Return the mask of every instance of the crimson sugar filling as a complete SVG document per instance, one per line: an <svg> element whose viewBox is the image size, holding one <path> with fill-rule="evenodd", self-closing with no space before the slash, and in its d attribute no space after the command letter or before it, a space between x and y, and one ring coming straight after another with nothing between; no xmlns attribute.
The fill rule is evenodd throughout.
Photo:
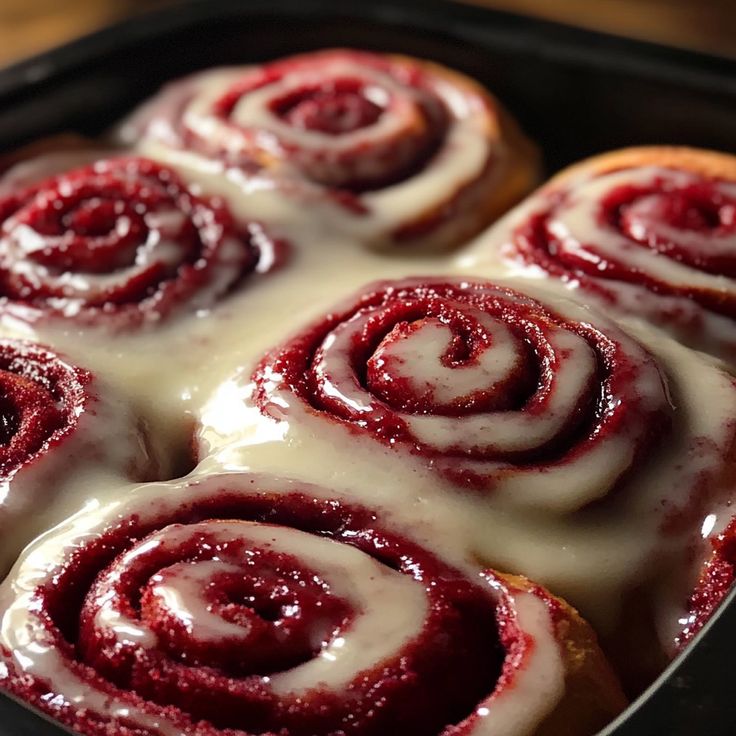
<svg viewBox="0 0 736 736"><path fill-rule="evenodd" d="M367 433L390 446L399 445L424 458L465 488L492 493L496 483L519 472L538 471L576 461L596 451L616 434L629 438L634 449L628 463L616 471L620 478L655 446L671 424L671 407L654 358L612 326L605 332L591 324L562 317L538 302L514 291L479 282L414 281L373 285L351 306L340 308L264 358L254 374L256 403L265 414L282 415L284 411L272 395L283 387L325 417ZM477 369L485 355L499 355L500 369L467 392L438 398L437 391L448 392L445 383ZM554 410L563 419L539 439L519 438L515 445L507 436L496 437L506 423L517 430L524 425L532 438L536 421ZM422 422L431 417L443 425L450 421L453 438L440 444L418 433L412 423L416 417ZM467 437L461 420L486 416L486 439ZM439 331L446 350L439 355L421 353L423 335ZM565 395L576 361L589 367L571 398ZM652 401L641 401L636 389L640 385L660 387ZM425 366L431 366L440 376L427 379L417 375L419 353ZM407 364L403 351L412 349L411 342L418 344L413 361Z"/></svg>

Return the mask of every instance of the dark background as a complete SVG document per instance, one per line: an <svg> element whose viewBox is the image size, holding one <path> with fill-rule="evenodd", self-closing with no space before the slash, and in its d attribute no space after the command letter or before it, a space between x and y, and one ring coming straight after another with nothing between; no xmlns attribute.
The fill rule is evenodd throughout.
<svg viewBox="0 0 736 736"><path fill-rule="evenodd" d="M467 0L476 4L507 10L646 40L736 57L736 0ZM174 4L177 0L0 0L0 66L8 64L125 17L166 5ZM349 2L370 3L371 0L346 0L346 10Z"/></svg>

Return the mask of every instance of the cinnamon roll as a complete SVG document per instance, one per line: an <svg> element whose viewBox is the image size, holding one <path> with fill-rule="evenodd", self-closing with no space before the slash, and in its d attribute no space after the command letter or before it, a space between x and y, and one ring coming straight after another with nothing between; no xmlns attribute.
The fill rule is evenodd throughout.
<svg viewBox="0 0 736 736"><path fill-rule="evenodd" d="M326 50L283 59L262 65L211 71L174 83L122 126L121 138L149 155L182 164L198 157L219 162L244 182L243 188L249 198L265 190L269 208L280 204L278 218L303 222L305 208L322 210L320 216L309 220L376 246L395 247L418 243L425 247L453 246L472 236L519 199L531 188L539 176L536 152L498 102L473 80L435 64L406 57L347 50ZM271 195L274 187L284 201L275 204Z"/></svg>
<svg viewBox="0 0 736 736"><path fill-rule="evenodd" d="M361 735L395 733L429 736L502 734L591 735L626 705L619 686L598 647L594 633L569 605L526 579L470 567L459 569L366 509L334 497L325 489L264 476L229 474L209 477L174 488L142 486L108 507L77 518L40 541L0 589L0 682L7 690L82 734L279 734L303 736L349 732Z"/></svg>
<svg viewBox="0 0 736 736"><path fill-rule="evenodd" d="M199 309L209 307L257 266L260 247L269 247L269 240L258 226L238 223L222 201L195 195L172 169L147 159L120 155L101 157L85 152L67 152L28 162L8 171L0 181L0 308L31 320L50 314L88 322L126 327L157 322L177 308Z"/></svg>
<svg viewBox="0 0 736 736"><path fill-rule="evenodd" d="M337 308L282 347L267 354L254 374L254 401L264 414L287 419L288 407L298 402L310 413L372 435L377 441L419 457L460 486L486 494L513 507L571 512L613 493L672 425L673 412L663 372L646 349L607 320L599 327L594 316L561 303L552 308L517 291L487 283L446 280L380 282L347 304Z"/></svg>
<svg viewBox="0 0 736 736"><path fill-rule="evenodd" d="M727 154L683 148L647 147L629 149L597 156L563 171L506 218L487 239L482 239L462 260L463 267L480 274L501 264L527 277L559 279L582 300L622 314L643 317L692 347L713 353L732 362L736 356L736 261L733 254L736 241L736 158Z"/></svg>

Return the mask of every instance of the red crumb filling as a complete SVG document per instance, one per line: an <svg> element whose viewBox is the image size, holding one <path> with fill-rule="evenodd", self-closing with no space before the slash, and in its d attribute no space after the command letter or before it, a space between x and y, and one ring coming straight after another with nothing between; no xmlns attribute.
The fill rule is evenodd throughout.
<svg viewBox="0 0 736 736"><path fill-rule="evenodd" d="M538 464L541 473L549 465L573 461L610 436L627 436L634 444L631 467L659 441L671 423L671 409L663 391L660 402L641 402L631 387L643 370L664 381L652 357L643 350L631 354L617 339L596 329L594 325L563 319L533 300L483 282L466 284L389 282L361 295L353 306L331 313L289 343L265 356L254 374L256 402L264 413L269 413L274 375L308 406L326 418L368 433L391 446L404 445L414 454L430 460L504 460L512 468ZM589 384L577 386L578 401L551 441L522 452L491 447L437 448L415 436L401 413L443 417L465 417L484 412L520 411L544 417L556 389L556 356L546 338L550 330L559 327L575 333L588 343L597 358L597 374ZM431 386L418 394L406 377L406 366L398 378L392 375L392 361L375 360L381 346L402 339L430 321L439 321L448 327L454 337L441 363L461 371L464 365L474 365L481 350L493 346L493 329L478 321L477 310L502 322L512 331L526 357L500 385L480 386L451 404L434 401ZM368 408L354 406L326 386L326 378L314 368L334 331L364 313L371 316L355 337L343 362L351 372L351 378L371 396ZM450 463L447 467L455 480L470 487L487 488L489 479L468 475Z"/></svg>
<svg viewBox="0 0 736 736"><path fill-rule="evenodd" d="M736 253L709 255L706 249L698 250L678 242L669 236L670 230L686 235L690 233L707 238L727 237L736 234L736 199L726 195L716 181L693 178L692 182L683 187L667 186L667 182L658 180L645 187L627 185L618 187L611 191L601 203L601 219L624 234L632 241L653 249L672 259L706 272L733 277L736 273ZM668 226L664 233L659 230L661 225Z"/></svg>
<svg viewBox="0 0 736 736"><path fill-rule="evenodd" d="M222 544L204 532L176 546L158 545L148 553L143 552L118 576L119 568L100 577L87 595L80 617L79 647L84 661L112 682L155 699L155 692L147 692L151 669L162 669L155 686L159 688L165 669L171 676L170 686L175 689L181 678L186 678L191 667L214 667L227 676L268 675L295 667L317 656L323 643L332 639L341 629L349 626L353 612L348 605L331 594L328 585L320 580L319 573L306 567L293 557L258 548L238 539ZM174 584L199 562L212 560L238 569L214 573L201 593L208 612L240 627L243 634L214 640L199 640L190 623L177 616L154 591L170 581ZM124 646L107 631L98 629L95 618L110 594L125 602L124 608L156 634L160 651L151 652Z"/></svg>
<svg viewBox="0 0 736 736"><path fill-rule="evenodd" d="M676 642L680 648L685 646L702 628L721 604L733 585L736 574L736 518L734 518L722 533L712 540L712 554L704 566L698 583L688 602L688 623Z"/></svg>
<svg viewBox="0 0 736 736"><path fill-rule="evenodd" d="M303 88L272 101L271 108L274 113L291 125L298 128L333 135L346 134L372 125L378 121L384 109L368 98L365 84L359 80L336 78L318 86Z"/></svg>
<svg viewBox="0 0 736 736"><path fill-rule="evenodd" d="M242 135L243 150L238 152L230 145L219 153L238 165L251 165L262 158L258 140L264 133L278 141L281 154L309 179L339 193L334 199L353 210L361 209L348 195L383 188L409 178L423 169L440 148L445 138L450 116L444 101L437 95L426 72L415 64L367 53L338 51L304 55L267 64L237 80L212 106L212 114ZM317 132L335 138L365 129L366 133L355 145L338 150L305 146L298 136L290 136L282 130L261 128L236 119L237 105L256 91L262 92L273 85L278 90L263 104L267 110L296 131ZM367 130L386 116L397 115L397 108L404 110L403 127L388 134ZM336 62L355 63L365 68L365 76L347 75L331 66ZM210 147L211 143L183 131L188 146ZM302 73L312 78L319 74L319 82L294 83L289 75ZM393 80L391 90L380 85L382 74ZM399 84L398 93L393 84Z"/></svg>

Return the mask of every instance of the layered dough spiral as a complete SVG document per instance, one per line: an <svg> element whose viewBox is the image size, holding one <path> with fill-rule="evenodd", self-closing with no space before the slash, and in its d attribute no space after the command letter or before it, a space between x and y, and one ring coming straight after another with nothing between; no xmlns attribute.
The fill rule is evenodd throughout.
<svg viewBox="0 0 736 736"><path fill-rule="evenodd" d="M176 488L141 486L99 513L80 516L39 541L0 592L0 679L5 687L86 736L114 732L121 734L284 734L306 736L337 733L478 736L485 734L592 734L626 704L589 628L571 607L525 579L479 569L456 569L367 510L333 496L325 489L258 475L224 474L186 483Z"/></svg>
<svg viewBox="0 0 736 736"><path fill-rule="evenodd" d="M275 61L264 65L207 72L174 84L141 110L122 129L122 138L150 155L183 164L197 155L235 169L248 196L275 187L284 201L278 217L282 219L291 201L291 217L304 217L304 207L321 208L328 227L378 246L444 246L460 244L521 198L535 183L538 168L535 151L497 101L472 80L435 64L405 57L344 50L329 50Z"/></svg>
<svg viewBox="0 0 736 736"><path fill-rule="evenodd" d="M118 155L98 157L84 152L48 156L9 171L0 182L0 296L3 308L32 319L49 314L124 327L159 321L177 307L196 309L210 306L256 266L259 259L259 245L269 242L259 227L237 223L223 202L194 195L172 169L144 158ZM62 167L74 160L83 162L66 169Z"/></svg>
<svg viewBox="0 0 736 736"><path fill-rule="evenodd" d="M66 484L79 482L91 465L96 473L107 471L128 481L139 481L167 474L168 465L149 438L146 427L129 405L87 371L69 363L61 356L42 346L27 342L4 339L0 342L0 536L0 575L4 574L22 546L42 530L51 508L64 505L64 495L73 495Z"/></svg>
<svg viewBox="0 0 736 736"><path fill-rule="evenodd" d="M513 507L567 512L582 508L612 492L652 449L671 424L673 412L659 365L643 347L611 323L559 304L554 309L518 292L483 282L411 280L378 284L264 358L255 375L255 401L264 413L284 418L285 408L296 400L327 419L370 433L379 441L417 455L458 484L479 491Z"/></svg>
<svg viewBox="0 0 736 736"><path fill-rule="evenodd" d="M732 361L736 355L736 261L733 254L736 243L736 158L726 154L682 148L648 147L622 150L595 157L563 171L517 209L499 227L463 257L463 266L480 275L500 261L525 276L559 278L571 289L578 290L582 299L622 313L647 318L686 343Z"/></svg>

